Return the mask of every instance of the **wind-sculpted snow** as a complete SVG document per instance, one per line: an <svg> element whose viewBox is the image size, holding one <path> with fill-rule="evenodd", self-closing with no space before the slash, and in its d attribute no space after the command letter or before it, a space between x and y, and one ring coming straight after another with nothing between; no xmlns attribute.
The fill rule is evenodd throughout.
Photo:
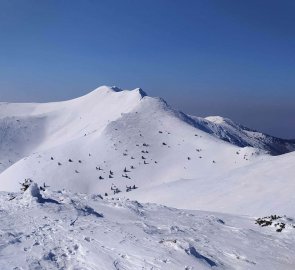
<svg viewBox="0 0 295 270"><path fill-rule="evenodd" d="M202 269L285 269L294 269L295 261L295 229L291 218L285 219L285 229L278 233L275 226L261 226L257 224L257 218L236 216L206 212L181 210L154 204L141 204L135 201L116 199L102 199L102 195L90 195L74 193L65 190L54 192L49 189L40 192L34 183L32 188L27 189L24 193L0 193L0 262L1 270L20 269L97 269L101 270L118 269L181 269L185 270ZM280 217L274 216L278 223Z"/></svg>

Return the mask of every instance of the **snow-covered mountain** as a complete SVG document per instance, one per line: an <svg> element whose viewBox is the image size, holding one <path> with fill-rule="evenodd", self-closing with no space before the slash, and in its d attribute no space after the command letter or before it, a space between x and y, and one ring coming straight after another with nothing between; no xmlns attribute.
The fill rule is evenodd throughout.
<svg viewBox="0 0 295 270"><path fill-rule="evenodd" d="M294 214L291 190L294 186L293 153L275 157L269 155L269 137L248 132L246 137L245 129L233 124L224 124L222 118L213 118L203 119L189 116L174 110L162 99L149 97L140 89L129 91L113 87L102 86L85 96L70 101L42 104L20 104L0 103L0 110L0 164L0 190L18 191L20 182L29 177L40 184L44 182L54 189L67 189L76 192L99 193L106 197L115 195L128 197L149 202L157 202L173 206L194 209L212 210L217 209L223 212L254 214L271 214L273 210ZM257 147L241 147L241 141ZM272 204L264 203L268 196L272 197ZM243 196L245 189L253 197ZM265 176L267 170L271 171L270 178ZM280 196L275 196L281 185ZM224 141L226 136L232 140ZM273 166L277 162L278 167ZM260 207L254 207L258 203Z"/></svg>
<svg viewBox="0 0 295 270"><path fill-rule="evenodd" d="M289 140L277 138L248 128L236 123L229 119L218 116L212 116L204 118L199 117L191 116L197 123L197 127L210 134L225 141L229 142L235 145L242 147L250 146L268 151L271 155L278 155L290 152L295 150L295 140Z"/></svg>
<svg viewBox="0 0 295 270"><path fill-rule="evenodd" d="M200 118L186 115L173 109L162 99L149 97L140 88L130 91L103 86L82 97L68 101L39 104L22 104L0 103L0 238L0 269L170 269L294 269L295 223L294 193L295 183L295 152L273 156L277 154L295 150L292 141L280 140L243 127L221 117ZM35 181L23 192L19 192L22 183L29 178Z"/></svg>

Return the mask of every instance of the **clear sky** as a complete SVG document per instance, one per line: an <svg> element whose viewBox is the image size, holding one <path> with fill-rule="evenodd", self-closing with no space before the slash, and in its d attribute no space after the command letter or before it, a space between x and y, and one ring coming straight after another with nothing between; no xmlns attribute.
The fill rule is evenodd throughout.
<svg viewBox="0 0 295 270"><path fill-rule="evenodd" d="M274 135L286 138L295 138L295 0L250 0L244 1L228 0L81 0L0 0L0 101L50 101L61 100L80 96L101 85L116 85L124 89L143 88L150 96L161 96L172 105L184 112L200 116L217 115L228 117L247 126Z"/></svg>

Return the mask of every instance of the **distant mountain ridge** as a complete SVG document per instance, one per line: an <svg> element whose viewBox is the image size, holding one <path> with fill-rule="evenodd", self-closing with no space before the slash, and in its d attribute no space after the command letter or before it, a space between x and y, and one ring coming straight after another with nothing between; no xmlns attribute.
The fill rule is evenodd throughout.
<svg viewBox="0 0 295 270"><path fill-rule="evenodd" d="M236 123L229 119L218 116L212 116L204 118L193 116L191 116L196 122L197 127L206 132L220 139L241 147L251 146L252 147L262 149L269 152L272 155L279 155L294 151L295 149L295 140L290 140L278 138L255 130Z"/></svg>

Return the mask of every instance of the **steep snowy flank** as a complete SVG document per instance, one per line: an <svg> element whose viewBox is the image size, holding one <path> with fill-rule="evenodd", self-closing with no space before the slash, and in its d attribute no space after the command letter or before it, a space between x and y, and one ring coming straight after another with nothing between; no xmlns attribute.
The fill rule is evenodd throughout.
<svg viewBox="0 0 295 270"><path fill-rule="evenodd" d="M261 219L206 212L180 210L154 204L141 204L135 201L117 199L113 200L104 199L99 195L76 194L66 191L53 192L48 189L44 192L39 190L38 186L33 183L23 194L0 192L0 260L1 270L20 269L97 269L104 270L115 269L119 270L138 269L181 269L185 270L204 269L262 269L280 269L289 270L294 269L295 261L295 225L292 219L275 215Z"/></svg>
<svg viewBox="0 0 295 270"><path fill-rule="evenodd" d="M145 94L141 89L136 89L132 91L124 91L116 87L111 87L101 86L87 95L73 100L61 102L38 104L24 104L0 103L0 172L2 171L18 160L35 152L40 151L61 145L95 132L100 134L109 123L121 117L122 113L126 113L130 111L138 104Z"/></svg>
<svg viewBox="0 0 295 270"><path fill-rule="evenodd" d="M250 146L256 148L262 149L267 151L273 155L278 155L290 152L295 150L295 140L287 140L278 138L265 134L259 132L248 128L233 122L232 120L218 116L214 116L203 118L192 116L192 117L196 122L197 127L204 131L209 133L216 137L233 144L242 147Z"/></svg>

